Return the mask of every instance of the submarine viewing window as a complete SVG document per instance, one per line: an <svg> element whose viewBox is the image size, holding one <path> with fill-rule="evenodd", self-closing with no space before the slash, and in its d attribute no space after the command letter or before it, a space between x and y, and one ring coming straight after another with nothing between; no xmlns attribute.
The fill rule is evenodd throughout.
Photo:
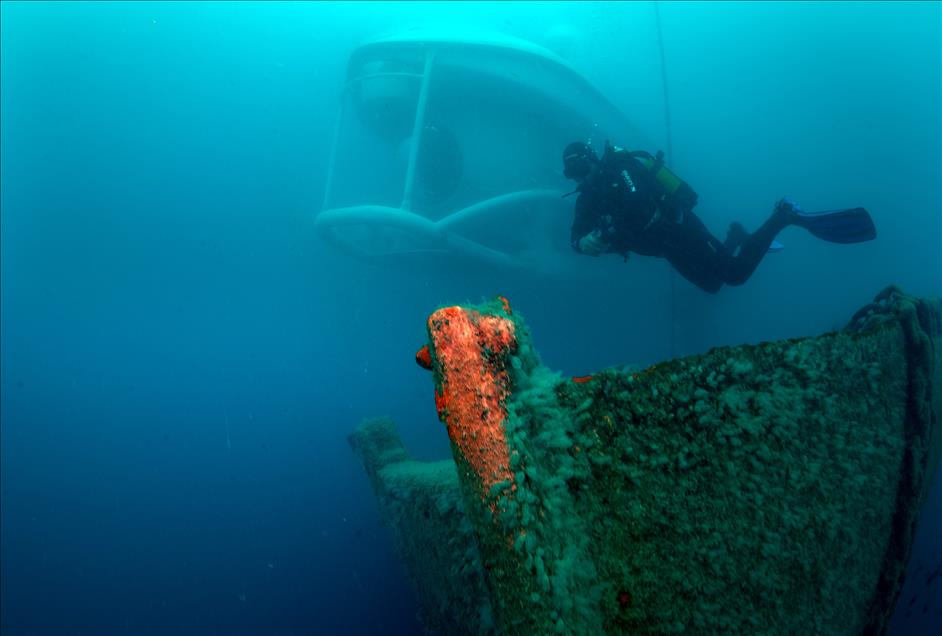
<svg viewBox="0 0 942 636"><path fill-rule="evenodd" d="M528 42L500 35L452 35L419 31L369 42L352 53L341 100L322 210L314 223L323 238L363 258L425 257L493 264L512 268L571 267L563 262L572 256L568 241L572 201L560 199L573 185L561 176L560 151L572 139L632 138L635 129L611 104L555 55ZM527 232L506 232L512 226L527 227Z"/></svg>
<svg viewBox="0 0 942 636"><path fill-rule="evenodd" d="M353 97L353 103L361 122L370 130L386 141L395 143L404 139L412 134L423 69L400 61L374 59L363 63L356 74L350 79L350 91Z"/></svg>
<svg viewBox="0 0 942 636"><path fill-rule="evenodd" d="M422 202L434 204L445 200L456 191L461 180L463 166L461 149L455 134L448 128L427 123L423 128L421 136L421 146L418 152L416 168L416 194Z"/></svg>

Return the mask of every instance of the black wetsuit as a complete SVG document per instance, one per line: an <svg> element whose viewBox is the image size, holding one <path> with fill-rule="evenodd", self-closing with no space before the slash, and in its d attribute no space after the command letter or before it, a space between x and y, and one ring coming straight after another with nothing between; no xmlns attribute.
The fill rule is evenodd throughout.
<svg viewBox="0 0 942 636"><path fill-rule="evenodd" d="M606 252L627 256L629 252L666 258L683 277L709 293L716 293L723 284L741 285L750 277L766 253L774 238L789 222L783 214L774 213L755 233L732 236L724 243L715 238L692 210L696 203L696 195L682 197L666 196L650 170L627 151L609 148L600 161L579 187L571 233L571 245L579 252L579 240L587 234L597 230L608 245Z"/></svg>

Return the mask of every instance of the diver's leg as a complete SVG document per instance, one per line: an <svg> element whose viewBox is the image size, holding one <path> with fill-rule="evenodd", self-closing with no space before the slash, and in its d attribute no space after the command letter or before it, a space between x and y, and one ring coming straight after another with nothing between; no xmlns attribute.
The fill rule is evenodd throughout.
<svg viewBox="0 0 942 636"><path fill-rule="evenodd" d="M689 253L682 254L668 253L665 257L679 274L702 290L712 294L717 293L722 286L724 281L717 273L709 258L703 260L702 255L693 255Z"/></svg>
<svg viewBox="0 0 942 636"><path fill-rule="evenodd" d="M789 206L777 205L772 214L757 231L747 236L740 245L739 253L731 257L724 278L724 282L731 285L741 285L749 279L768 250L776 236L787 226L794 222L794 214Z"/></svg>
<svg viewBox="0 0 942 636"><path fill-rule="evenodd" d="M681 225L675 228L664 242L665 257L680 275L708 293L717 293L724 283L723 273L728 269L729 253L725 246L710 233L700 219L688 210Z"/></svg>
<svg viewBox="0 0 942 636"><path fill-rule="evenodd" d="M732 222L729 227L726 240L724 241L724 245L727 251L731 254L735 254L737 250L748 237L749 233L745 229L743 225L737 222Z"/></svg>

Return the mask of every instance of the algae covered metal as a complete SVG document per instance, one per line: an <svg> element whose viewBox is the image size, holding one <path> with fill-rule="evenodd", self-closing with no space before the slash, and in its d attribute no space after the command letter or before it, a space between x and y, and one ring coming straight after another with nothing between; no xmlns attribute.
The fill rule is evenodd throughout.
<svg viewBox="0 0 942 636"><path fill-rule="evenodd" d="M524 323L504 298L479 307L449 307L438 310L428 319L430 366L434 375L436 406L451 438L454 460L432 486L413 479L410 501L397 501L399 513L385 516L399 536L409 532L407 509L430 497L461 500L439 509L423 532L445 532L455 538L453 552L441 551L419 564L409 550L402 553L418 589L430 586L453 595L438 606L477 619L462 621L464 631L428 624L437 633L568 634L775 633L884 634L901 586L920 510L940 455L942 396L942 302L912 298L889 287L840 331L816 337L716 349L637 371L613 369L580 378L565 378L541 365ZM389 467L364 450L375 436L366 425L353 438L386 511L393 478L377 479Z"/></svg>

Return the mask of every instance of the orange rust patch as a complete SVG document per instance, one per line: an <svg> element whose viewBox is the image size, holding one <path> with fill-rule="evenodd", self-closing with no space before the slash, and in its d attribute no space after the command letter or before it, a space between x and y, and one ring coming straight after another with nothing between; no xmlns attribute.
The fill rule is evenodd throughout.
<svg viewBox="0 0 942 636"><path fill-rule="evenodd" d="M444 421L445 416L445 412L447 405L444 393L440 393L437 389L435 392L435 403L437 412L440 420Z"/></svg>
<svg viewBox="0 0 942 636"><path fill-rule="evenodd" d="M507 315L512 315L512 312L510 304L507 298L503 296L498 296L498 298L501 302L504 310Z"/></svg>
<svg viewBox="0 0 942 636"><path fill-rule="evenodd" d="M428 345L424 345L415 353L415 358L418 365L425 369L430 370L432 367L431 354Z"/></svg>
<svg viewBox="0 0 942 636"><path fill-rule="evenodd" d="M593 380L595 376L589 375L585 376L580 376L572 377L572 382L579 383L585 383Z"/></svg>
<svg viewBox="0 0 942 636"><path fill-rule="evenodd" d="M507 416L506 403L510 390L510 378L507 368L510 354L517 348L513 321L505 317L488 315L458 307L448 307L437 311L428 318L428 327L440 373L441 391L436 390L436 405L441 420L446 424L449 436L457 450L480 479L484 500L493 485L506 480L513 484L505 426Z"/></svg>

